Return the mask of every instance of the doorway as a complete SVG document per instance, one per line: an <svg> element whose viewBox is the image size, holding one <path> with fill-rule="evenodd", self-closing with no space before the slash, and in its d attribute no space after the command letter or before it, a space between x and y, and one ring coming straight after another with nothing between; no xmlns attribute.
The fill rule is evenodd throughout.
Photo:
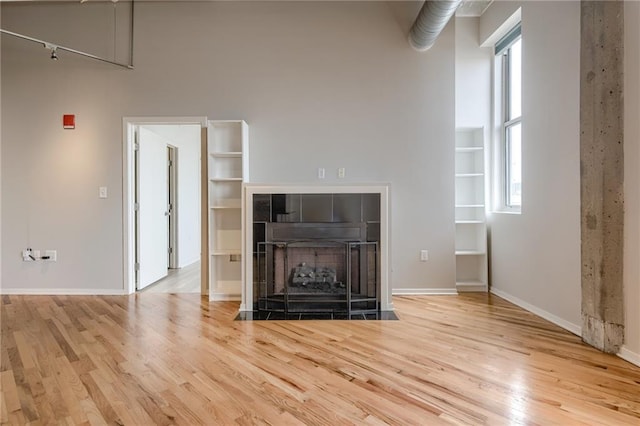
<svg viewBox="0 0 640 426"><path fill-rule="evenodd" d="M178 183L178 147L167 145L167 184L168 214L168 260L168 269L179 269L178 256L178 231L177 220L178 210L176 207L179 187Z"/></svg>
<svg viewBox="0 0 640 426"><path fill-rule="evenodd" d="M129 119L125 118L124 170L125 264L124 286L128 293L142 290L152 292L202 292L205 272L201 266L201 214L201 155L205 133L201 130L206 124L206 118L198 119Z"/></svg>

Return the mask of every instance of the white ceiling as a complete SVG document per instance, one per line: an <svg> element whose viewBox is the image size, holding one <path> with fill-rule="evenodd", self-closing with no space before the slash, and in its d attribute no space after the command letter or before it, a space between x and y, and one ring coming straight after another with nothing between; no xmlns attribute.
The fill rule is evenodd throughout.
<svg viewBox="0 0 640 426"><path fill-rule="evenodd" d="M494 0L470 0L468 1L463 1L463 2L456 12L456 17L476 17L481 16L493 1Z"/></svg>

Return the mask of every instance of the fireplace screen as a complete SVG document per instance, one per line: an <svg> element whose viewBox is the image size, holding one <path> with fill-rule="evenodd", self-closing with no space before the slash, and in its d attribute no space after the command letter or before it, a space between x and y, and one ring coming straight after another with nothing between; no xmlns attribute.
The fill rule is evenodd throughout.
<svg viewBox="0 0 640 426"><path fill-rule="evenodd" d="M263 312L268 317L273 313L279 313L276 317L288 318L288 314L316 314L308 317L355 318L351 315L367 316L380 312L380 282L379 247L380 241L380 194L368 193L315 194L254 194L253 201L253 311Z"/></svg>
<svg viewBox="0 0 640 426"><path fill-rule="evenodd" d="M331 241L291 241L289 242L262 242L258 244L257 259L257 276L259 285L258 310L287 313L344 313L348 315L377 312L378 308L377 263L377 242Z"/></svg>

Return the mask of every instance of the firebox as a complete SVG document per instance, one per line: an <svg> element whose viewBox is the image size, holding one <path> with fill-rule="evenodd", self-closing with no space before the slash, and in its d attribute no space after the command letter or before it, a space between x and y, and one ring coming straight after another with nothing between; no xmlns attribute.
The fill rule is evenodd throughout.
<svg viewBox="0 0 640 426"><path fill-rule="evenodd" d="M380 312L379 208L379 196L375 194L350 194L336 198L333 194L319 194L325 198L305 197L306 194L289 194L283 199L278 193L254 197L254 245L253 256L254 310L262 314L280 313L287 317L291 314L320 314L344 318Z"/></svg>

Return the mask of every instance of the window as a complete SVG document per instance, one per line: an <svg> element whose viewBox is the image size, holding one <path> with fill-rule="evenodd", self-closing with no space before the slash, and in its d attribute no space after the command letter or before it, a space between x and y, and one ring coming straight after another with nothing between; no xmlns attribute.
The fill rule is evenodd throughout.
<svg viewBox="0 0 640 426"><path fill-rule="evenodd" d="M499 147L499 174L498 185L500 210L517 212L521 210L522 200L522 63L522 44L521 29L519 24L495 45L496 58L496 70L500 73L497 86L499 90L496 98L498 106L497 111L500 118L498 123L500 128Z"/></svg>

